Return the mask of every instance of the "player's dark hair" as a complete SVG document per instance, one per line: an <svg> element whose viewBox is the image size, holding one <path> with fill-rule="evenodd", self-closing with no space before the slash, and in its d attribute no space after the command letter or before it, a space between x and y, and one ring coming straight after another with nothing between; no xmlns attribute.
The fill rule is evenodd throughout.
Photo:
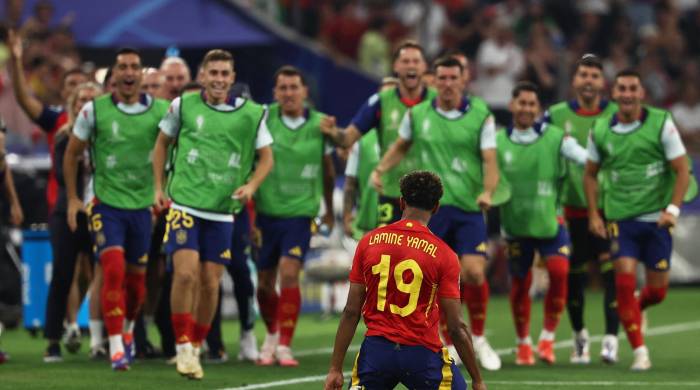
<svg viewBox="0 0 700 390"><path fill-rule="evenodd" d="M403 176L400 180L400 188L401 194L407 206L421 209L427 211L432 211L438 205L443 193L443 187L440 178L435 173L428 171L415 171Z"/></svg>
<svg viewBox="0 0 700 390"><path fill-rule="evenodd" d="M396 61L400 56L404 49L414 49L418 50L421 54L422 58L426 61L426 57L425 52L423 48L417 41L411 40L406 40L401 43L396 49L393 54L392 59L392 63Z"/></svg>
<svg viewBox="0 0 700 390"><path fill-rule="evenodd" d="M185 84L180 92L181 94L186 92L195 90L199 90L203 87L197 82L195 81L191 81L186 84Z"/></svg>
<svg viewBox="0 0 700 390"><path fill-rule="evenodd" d="M139 51L133 48L129 47L122 47L116 51L115 58L115 64L116 62L116 58L121 55L130 54L136 55L140 58L141 56Z"/></svg>
<svg viewBox="0 0 700 390"><path fill-rule="evenodd" d="M596 68L603 71L603 64L601 59L596 54L588 53L583 55L580 59L578 59L574 65L573 74L577 72L580 67L591 67Z"/></svg>
<svg viewBox="0 0 700 390"><path fill-rule="evenodd" d="M284 76L288 77L297 76L300 78L302 85L307 86L306 80L301 70L291 65L284 65L276 71L273 77L275 87L278 81L279 76Z"/></svg>
<svg viewBox="0 0 700 390"><path fill-rule="evenodd" d="M641 83L642 82L642 78L639 72L633 69L629 68L620 71L616 74L614 79L616 83L618 79L622 77L633 77L637 78L640 82Z"/></svg>
<svg viewBox="0 0 700 390"><path fill-rule="evenodd" d="M454 57L450 56L448 57L443 57L439 58L433 62L433 70L436 74L439 67L458 67L461 74L464 70L464 69L460 61Z"/></svg>
<svg viewBox="0 0 700 390"><path fill-rule="evenodd" d="M63 73L63 74L61 78L61 86L63 87L68 77L75 74L79 74L85 76L87 79L88 75L79 68L73 68Z"/></svg>
<svg viewBox="0 0 700 390"><path fill-rule="evenodd" d="M219 61L225 61L230 62L232 67L234 66L234 59L232 54L228 51L220 49L215 49L208 51L205 55L203 59L200 67L203 68L210 62Z"/></svg>
<svg viewBox="0 0 700 390"><path fill-rule="evenodd" d="M536 95L539 101L540 95L540 91L538 86L532 82L528 81L520 81L514 87L511 94L513 99L517 98L522 91L532 92Z"/></svg>

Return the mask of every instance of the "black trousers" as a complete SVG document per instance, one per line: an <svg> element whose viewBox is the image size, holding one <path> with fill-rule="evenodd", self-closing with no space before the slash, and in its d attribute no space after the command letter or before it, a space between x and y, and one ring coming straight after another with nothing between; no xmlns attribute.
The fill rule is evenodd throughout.
<svg viewBox="0 0 700 390"><path fill-rule="evenodd" d="M49 219L50 237L53 255L52 276L46 306L46 317L44 331L45 337L50 340L60 340L63 330L63 323L66 313L68 299L76 265L77 255L81 253L90 253L92 245L90 236L87 227L87 216L82 213L78 213L78 228L75 232L71 232L67 223L67 217L65 212L53 212Z"/></svg>

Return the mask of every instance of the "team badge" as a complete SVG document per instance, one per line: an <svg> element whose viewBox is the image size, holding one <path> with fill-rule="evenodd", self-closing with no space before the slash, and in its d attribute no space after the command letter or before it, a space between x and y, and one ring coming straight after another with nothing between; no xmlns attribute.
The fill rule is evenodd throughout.
<svg viewBox="0 0 700 390"><path fill-rule="evenodd" d="M181 230L177 230L176 235L176 240L177 244L181 245L186 243L187 239L187 231L185 230L179 229Z"/></svg>
<svg viewBox="0 0 700 390"><path fill-rule="evenodd" d="M96 235L96 242L98 246L101 246L105 244L106 240L104 233L100 232Z"/></svg>
<svg viewBox="0 0 700 390"><path fill-rule="evenodd" d="M663 259L656 263L656 268L660 270L667 270L669 266L668 261L665 259Z"/></svg>
<svg viewBox="0 0 700 390"><path fill-rule="evenodd" d="M231 260L232 257L230 249L227 249L219 255L220 258L226 260Z"/></svg>

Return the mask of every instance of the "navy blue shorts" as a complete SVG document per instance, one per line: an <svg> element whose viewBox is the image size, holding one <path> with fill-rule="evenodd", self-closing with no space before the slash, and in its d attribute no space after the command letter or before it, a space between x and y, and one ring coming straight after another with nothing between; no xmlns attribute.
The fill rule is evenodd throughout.
<svg viewBox="0 0 700 390"><path fill-rule="evenodd" d="M656 222L646 222L634 220L624 220L608 223L608 231L611 238L611 252L614 260L623 257L630 257L638 260L644 263L647 269L658 271L668 271L671 265L672 239L670 228L662 228L658 226Z"/></svg>
<svg viewBox="0 0 700 390"><path fill-rule="evenodd" d="M279 218L258 214L256 218L257 238L256 242L257 256L257 268L261 270L271 269L276 267L281 256L287 256L303 261L308 250L311 237L312 222L311 218L305 217Z"/></svg>
<svg viewBox="0 0 700 390"><path fill-rule="evenodd" d="M167 222L164 240L167 255L171 256L180 249L191 249L197 251L200 255L200 260L226 265L230 263L232 258L231 249L233 226L233 222L225 222L206 220L171 207L166 218Z"/></svg>
<svg viewBox="0 0 700 390"><path fill-rule="evenodd" d="M98 202L89 204L88 209L89 226L92 237L96 255L98 259L103 250L110 247L120 247L124 250L126 263L144 266L148 263L148 252L150 244L151 228L151 213L149 209L127 210L117 208Z"/></svg>
<svg viewBox="0 0 700 390"><path fill-rule="evenodd" d="M467 255L479 255L486 256L487 250L487 230L483 213L479 212L466 212L454 206L440 206L436 214L433 215L428 225L429 229L436 235L448 244L458 256Z"/></svg>
<svg viewBox="0 0 700 390"><path fill-rule="evenodd" d="M398 344L378 336L370 336L365 338L355 360L350 383L350 388L359 388L367 390L383 389L393 389L400 383L410 389L467 389L467 384L445 348L438 352L434 352L423 346L408 346Z"/></svg>
<svg viewBox="0 0 700 390"><path fill-rule="evenodd" d="M550 256L561 256L568 259L570 254L570 242L568 233L566 229L563 225L559 225L559 229L556 236L550 239L524 238L507 238L508 250L509 266L511 274L520 277L526 276L533 263L536 250L541 258L545 259Z"/></svg>
<svg viewBox="0 0 700 390"><path fill-rule="evenodd" d="M396 222L401 219L402 215L402 211L400 208L400 203L399 198L388 197L380 195L379 198L378 211L378 215L377 222L379 227L384 226Z"/></svg>

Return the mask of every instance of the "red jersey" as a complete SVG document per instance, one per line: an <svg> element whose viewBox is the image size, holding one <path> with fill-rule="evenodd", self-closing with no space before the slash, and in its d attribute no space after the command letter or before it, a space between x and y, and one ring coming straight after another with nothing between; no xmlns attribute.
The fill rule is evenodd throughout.
<svg viewBox="0 0 700 390"><path fill-rule="evenodd" d="M443 348L438 333L439 310L438 306L439 298L460 298L459 283L460 268L457 255L441 240L420 223L413 220L403 220L374 230L365 235L358 244L349 278L351 282L366 285L366 298L363 309L363 317L368 330L365 336L380 336L397 343L407 345L421 345L436 352Z"/></svg>

